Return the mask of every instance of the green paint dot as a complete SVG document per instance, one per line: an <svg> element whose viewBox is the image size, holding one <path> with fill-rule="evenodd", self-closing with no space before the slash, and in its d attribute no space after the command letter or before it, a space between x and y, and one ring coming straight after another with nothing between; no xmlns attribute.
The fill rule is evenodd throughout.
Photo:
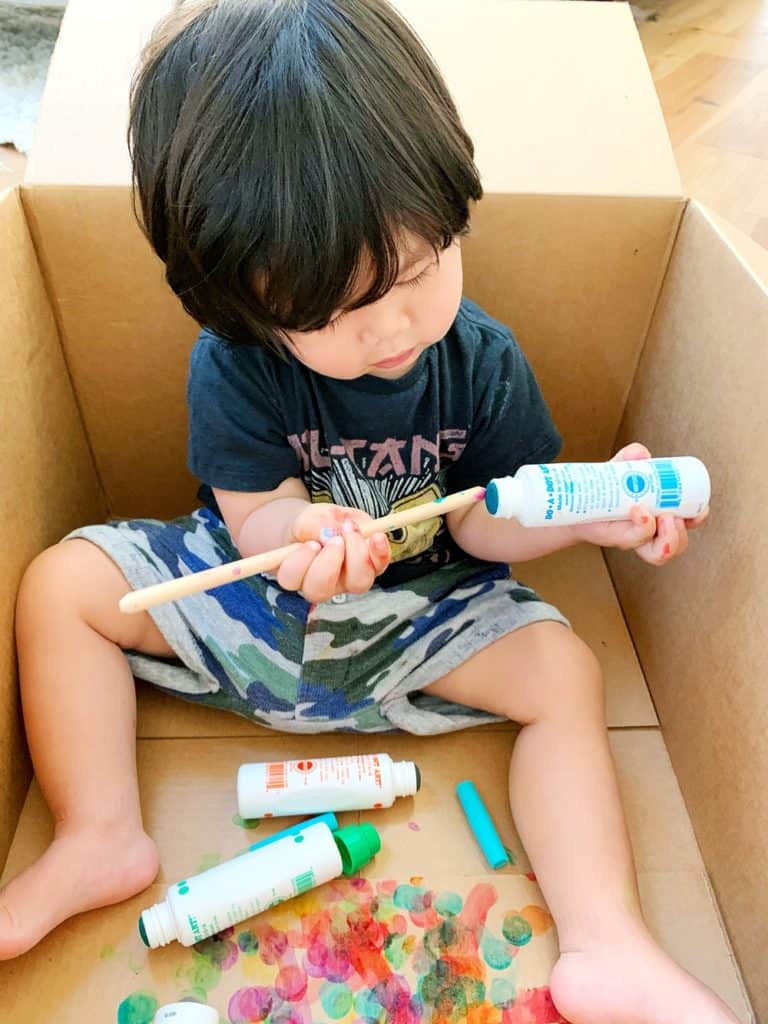
<svg viewBox="0 0 768 1024"><path fill-rule="evenodd" d="M244 829L256 829L261 823L261 819L244 819L237 813L235 813L231 820L237 826Z"/></svg>
<svg viewBox="0 0 768 1024"><path fill-rule="evenodd" d="M492 1004L501 1009L505 1009L513 1005L516 997L516 986L506 978L495 978L491 983L489 997Z"/></svg>
<svg viewBox="0 0 768 1024"><path fill-rule="evenodd" d="M495 970L503 970L510 966L513 958L511 952L507 943L503 942L492 935L488 932L485 932L481 941L481 950L483 957L488 965Z"/></svg>
<svg viewBox="0 0 768 1024"><path fill-rule="evenodd" d="M443 915L456 915L461 911L463 903L462 898L454 892L447 891L440 893L436 900L434 905L437 912Z"/></svg>
<svg viewBox="0 0 768 1024"><path fill-rule="evenodd" d="M159 1005L158 1001L152 994L145 992L134 992L120 1003L117 1012L117 1024L151 1024Z"/></svg>
<svg viewBox="0 0 768 1024"><path fill-rule="evenodd" d="M102 949L100 953L100 960L106 960L110 958L114 955L115 951L114 947L111 945L105 945Z"/></svg>
<svg viewBox="0 0 768 1024"><path fill-rule="evenodd" d="M323 1009L333 1020L337 1020L347 1015L353 1006L353 994L345 984L324 984L320 991L320 999Z"/></svg>
<svg viewBox="0 0 768 1024"><path fill-rule="evenodd" d="M504 917L502 928L502 932L507 940L516 946L524 946L531 940L532 934L531 924L521 915L509 914Z"/></svg>
<svg viewBox="0 0 768 1024"><path fill-rule="evenodd" d="M390 934L385 941L384 952L387 960L395 970L399 970L403 965L407 957L404 947L406 936L394 934Z"/></svg>

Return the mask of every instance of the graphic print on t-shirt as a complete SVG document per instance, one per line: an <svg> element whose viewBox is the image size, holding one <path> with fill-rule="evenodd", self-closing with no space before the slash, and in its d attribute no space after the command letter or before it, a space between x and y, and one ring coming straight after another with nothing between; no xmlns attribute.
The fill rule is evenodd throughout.
<svg viewBox="0 0 768 1024"><path fill-rule="evenodd" d="M287 437L301 463L303 480L313 502L324 502L361 509L375 518L431 501L445 494L443 483L447 469L445 463L455 461L463 451L466 429L440 430L433 442L418 434L410 439L387 438L382 441L344 438L327 448L316 429ZM393 562L414 557L429 549L443 524L440 518L433 518L389 533Z"/></svg>

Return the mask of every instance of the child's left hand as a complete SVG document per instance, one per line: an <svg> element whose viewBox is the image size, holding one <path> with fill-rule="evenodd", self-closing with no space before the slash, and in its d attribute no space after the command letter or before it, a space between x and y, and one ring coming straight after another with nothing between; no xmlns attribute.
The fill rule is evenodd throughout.
<svg viewBox="0 0 768 1024"><path fill-rule="evenodd" d="M663 565L684 552L688 544L688 531L701 525L707 520L708 508L695 519L682 519L666 513L654 518L646 507L637 504L632 510L632 520L610 521L579 525L572 528L576 537L580 540L606 547L615 547L627 550L633 549L640 558L653 565ZM619 451L612 461L624 461L651 458L649 450L640 443L632 443Z"/></svg>

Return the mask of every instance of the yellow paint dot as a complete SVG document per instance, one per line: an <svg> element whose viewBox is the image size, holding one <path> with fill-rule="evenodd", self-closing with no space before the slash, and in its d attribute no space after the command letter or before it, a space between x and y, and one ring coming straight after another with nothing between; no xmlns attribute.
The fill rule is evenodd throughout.
<svg viewBox="0 0 768 1024"><path fill-rule="evenodd" d="M524 917L530 925L534 935L539 935L548 931L554 924L552 916L544 909L535 905L529 905L520 910L520 916Z"/></svg>

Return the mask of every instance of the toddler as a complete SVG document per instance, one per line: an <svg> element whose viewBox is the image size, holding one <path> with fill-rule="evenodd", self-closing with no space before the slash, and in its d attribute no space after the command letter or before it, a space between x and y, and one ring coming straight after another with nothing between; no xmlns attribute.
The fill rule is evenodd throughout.
<svg viewBox="0 0 768 1024"><path fill-rule="evenodd" d="M143 828L136 781L134 673L189 700L223 708L286 731L389 730L431 735L486 721L511 719L523 725L512 754L508 789L514 820L557 926L561 954L551 976L552 1000L571 1024L725 1024L736 1020L722 1002L658 948L644 924L604 719L602 682L596 659L557 610L511 576L509 566L581 542L626 548L657 566L684 552L692 523L634 508L632 521L534 530L490 517L482 503L394 533L361 537L362 521L555 458L561 441L528 364L510 331L462 296L462 237L481 188L469 140L439 73L417 38L386 0L189 0L157 26L135 80L131 96L130 143L143 224L174 291L202 329L191 355L188 385L190 470L201 480L201 508L175 521L129 520L82 528L38 557L27 571L18 598L17 633L24 717L37 778L55 820L55 838L44 855L0 892L0 957L17 956L72 914L123 900L151 884L159 868L156 846ZM302 543L274 575L256 576L135 615L120 614L117 601L125 592L292 542ZM616 459L648 457L647 449L632 443Z"/></svg>

